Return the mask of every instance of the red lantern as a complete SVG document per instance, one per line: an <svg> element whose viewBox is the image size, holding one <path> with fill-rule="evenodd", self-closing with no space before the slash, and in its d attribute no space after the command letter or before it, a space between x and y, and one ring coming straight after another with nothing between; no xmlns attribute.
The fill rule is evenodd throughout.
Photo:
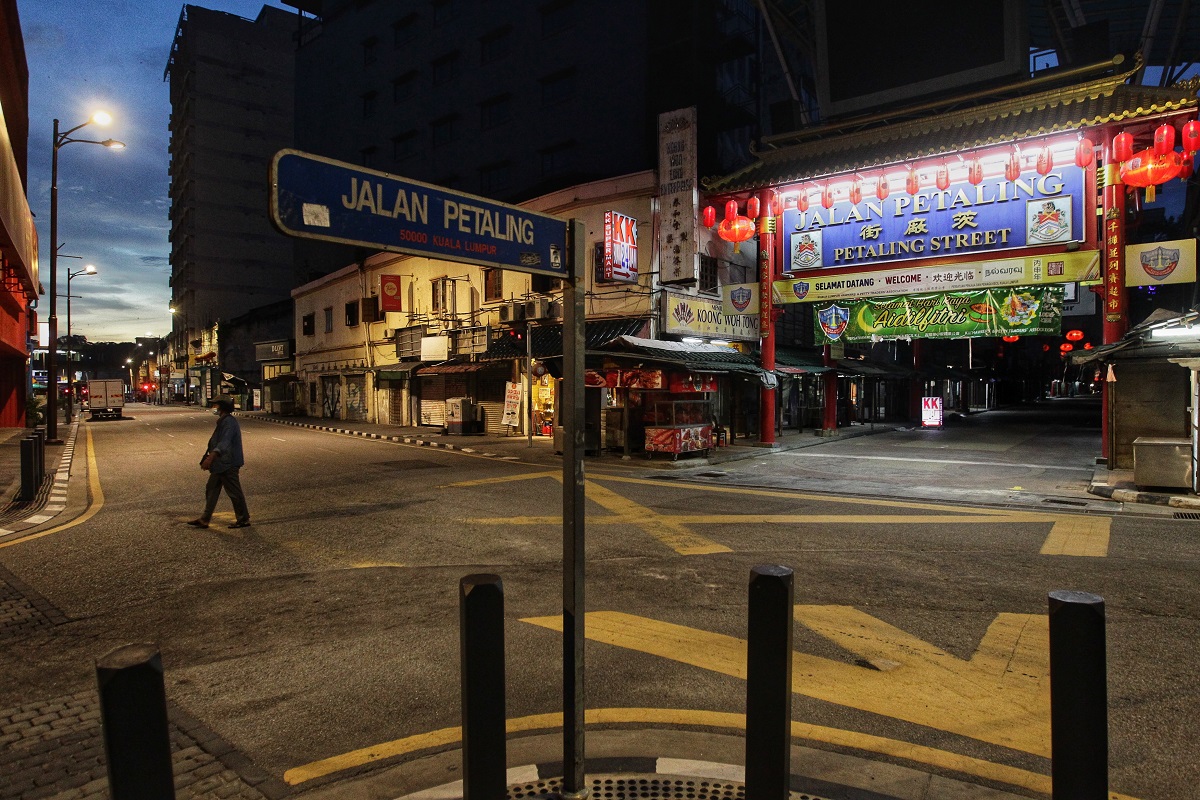
<svg viewBox="0 0 1200 800"><path fill-rule="evenodd" d="M760 214L760 199L756 196L751 196L746 202L747 212L746 216L752 219L757 219Z"/></svg>
<svg viewBox="0 0 1200 800"><path fill-rule="evenodd" d="M1039 152L1037 157L1036 168L1037 172L1041 175L1046 175L1052 170L1054 165L1052 153L1049 148L1044 146Z"/></svg>
<svg viewBox="0 0 1200 800"><path fill-rule="evenodd" d="M1133 155L1133 136L1127 132L1123 132L1114 137L1112 144L1111 160L1119 162L1128 161Z"/></svg>
<svg viewBox="0 0 1200 800"><path fill-rule="evenodd" d="M1068 343L1064 343L1059 346L1059 348L1062 353L1066 353L1071 351L1074 349L1074 345Z"/></svg>
<svg viewBox="0 0 1200 800"><path fill-rule="evenodd" d="M712 228L716 222L716 211L714 207L710 206L706 206L702 211L702 223L705 228Z"/></svg>
<svg viewBox="0 0 1200 800"><path fill-rule="evenodd" d="M770 199L769 212L772 217L778 217L782 215L783 209L782 202L778 193L774 191L772 191Z"/></svg>
<svg viewBox="0 0 1200 800"><path fill-rule="evenodd" d="M852 204L856 205L862 201L862 196L861 179L857 176L853 179L849 193L849 199Z"/></svg>
<svg viewBox="0 0 1200 800"><path fill-rule="evenodd" d="M920 189L920 183L919 176L916 169L910 166L908 170L906 181L906 190L910 195L914 195L918 193Z"/></svg>
<svg viewBox="0 0 1200 800"><path fill-rule="evenodd" d="M1093 345L1089 342L1088 342L1083 345L1083 349L1085 350L1089 350L1093 349Z"/></svg>
<svg viewBox="0 0 1200 800"><path fill-rule="evenodd" d="M833 192L830 185L826 184L823 189L821 195L821 204L823 208L830 209L834 204Z"/></svg>
<svg viewBox="0 0 1200 800"><path fill-rule="evenodd" d="M879 200L884 200L890 195L890 187L886 175L881 174L878 179L875 192L876 196Z"/></svg>
<svg viewBox="0 0 1200 800"><path fill-rule="evenodd" d="M1190 153L1200 150L1200 120L1189 120L1183 127L1182 131L1181 144L1184 150Z"/></svg>
<svg viewBox="0 0 1200 800"><path fill-rule="evenodd" d="M950 186L950 173L948 165L943 161L938 167L935 174L935 182L938 189L944 191Z"/></svg>
<svg viewBox="0 0 1200 800"><path fill-rule="evenodd" d="M1138 152L1120 165L1120 180L1127 185L1143 188L1161 184L1177 176L1182 168L1183 157L1179 152L1171 151L1163 155L1154 155L1152 148Z"/></svg>
<svg viewBox="0 0 1200 800"><path fill-rule="evenodd" d="M1019 341L1020 336L1012 335L1007 335L1002 337L1002 341L1006 342L1011 343Z"/></svg>
<svg viewBox="0 0 1200 800"><path fill-rule="evenodd" d="M1174 149L1175 139L1175 130L1173 125L1165 123L1157 128L1154 135L1153 151L1156 155L1163 156L1170 152Z"/></svg>
<svg viewBox="0 0 1200 800"><path fill-rule="evenodd" d="M969 183L973 185L979 185L983 179L983 168L980 160L976 157L971 160L968 165L968 171L967 175Z"/></svg>
<svg viewBox="0 0 1200 800"><path fill-rule="evenodd" d="M1094 160L1094 147L1091 141L1087 137L1083 137L1078 140L1075 152L1075 165L1081 168L1085 168L1091 165Z"/></svg>
<svg viewBox="0 0 1200 800"><path fill-rule="evenodd" d="M803 190L798 196L797 203L798 210L802 213L806 212L809 207L809 200L807 190Z"/></svg>
<svg viewBox="0 0 1200 800"><path fill-rule="evenodd" d="M1010 155L1005 167L1005 176L1007 180L1015 182L1021 176L1021 159L1019 154L1015 148Z"/></svg>
<svg viewBox="0 0 1200 800"><path fill-rule="evenodd" d="M738 205L736 200L728 200L725 206L725 215L724 220L729 222L735 219L738 215Z"/></svg>
<svg viewBox="0 0 1200 800"><path fill-rule="evenodd" d="M733 220L725 219L718 227L718 236L723 240L736 243L747 241L755 235L755 223L747 217L735 216Z"/></svg>
<svg viewBox="0 0 1200 800"><path fill-rule="evenodd" d="M1084 333L1080 330L1075 329L1069 331L1065 334L1065 338L1070 341L1081 341L1084 337Z"/></svg>
<svg viewBox="0 0 1200 800"><path fill-rule="evenodd" d="M1194 158L1192 154L1188 153L1183 155L1179 176L1181 180L1186 181L1192 176L1194 169Z"/></svg>
<svg viewBox="0 0 1200 800"><path fill-rule="evenodd" d="M1050 350L1050 345L1046 344L1045 343L1042 347L1043 352L1049 352Z"/></svg>

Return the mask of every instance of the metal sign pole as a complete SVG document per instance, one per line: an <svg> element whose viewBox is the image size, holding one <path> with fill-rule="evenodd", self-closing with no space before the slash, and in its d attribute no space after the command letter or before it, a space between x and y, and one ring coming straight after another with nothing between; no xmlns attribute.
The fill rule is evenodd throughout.
<svg viewBox="0 0 1200 800"><path fill-rule="evenodd" d="M584 610L585 480L583 463L585 422L584 362L585 344L584 270L585 228L581 221L573 219L568 222L566 262L570 275L564 282L563 352L564 356L562 403L564 414L563 471L563 734L564 760L563 797L586 798L589 792L585 787L584 723L585 707L584 682Z"/></svg>

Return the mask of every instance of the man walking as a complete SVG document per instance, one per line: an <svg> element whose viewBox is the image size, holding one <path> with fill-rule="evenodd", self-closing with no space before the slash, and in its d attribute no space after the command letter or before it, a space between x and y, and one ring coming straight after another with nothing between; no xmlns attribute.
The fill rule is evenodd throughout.
<svg viewBox="0 0 1200 800"><path fill-rule="evenodd" d="M232 504L235 514L235 522L228 528L242 528L250 525L250 517L238 474L244 462L240 429L237 421L232 415L234 405L232 399L223 397L216 401L219 415L216 427L208 443L207 451L200 463L201 468L210 472L205 491L205 506L202 516L186 524L199 528L208 527L223 487Z"/></svg>

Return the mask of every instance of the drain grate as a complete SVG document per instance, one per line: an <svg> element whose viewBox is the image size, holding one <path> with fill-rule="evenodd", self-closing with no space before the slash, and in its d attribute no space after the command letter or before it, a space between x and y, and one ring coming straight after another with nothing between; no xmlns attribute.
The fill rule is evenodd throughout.
<svg viewBox="0 0 1200 800"><path fill-rule="evenodd" d="M1174 512L1173 517L1174 519L1193 520L1200 520L1200 513L1196 512Z"/></svg>
<svg viewBox="0 0 1200 800"><path fill-rule="evenodd" d="M591 797L597 800L745 800L745 790L742 784L700 779L674 778L663 776L627 776L619 777L596 777L591 782ZM508 793L509 800L528 800L555 795L561 790L561 778L555 778L510 786ZM790 800L828 800L816 795L792 792Z"/></svg>
<svg viewBox="0 0 1200 800"><path fill-rule="evenodd" d="M1067 500L1055 498L1044 498L1042 502L1063 505L1086 507L1088 503L1084 501Z"/></svg>
<svg viewBox="0 0 1200 800"><path fill-rule="evenodd" d="M699 477L718 478L727 476L728 473L724 471L707 471L697 473L698 478Z"/></svg>

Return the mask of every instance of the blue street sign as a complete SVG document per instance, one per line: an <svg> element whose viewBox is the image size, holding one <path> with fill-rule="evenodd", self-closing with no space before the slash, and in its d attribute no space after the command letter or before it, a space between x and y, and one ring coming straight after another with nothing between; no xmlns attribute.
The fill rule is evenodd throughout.
<svg viewBox="0 0 1200 800"><path fill-rule="evenodd" d="M558 277L570 276L564 255L567 231L566 221L513 206L298 151L282 149L273 159L271 170L271 213L274 224L286 235L372 247L383 250Z"/></svg>

